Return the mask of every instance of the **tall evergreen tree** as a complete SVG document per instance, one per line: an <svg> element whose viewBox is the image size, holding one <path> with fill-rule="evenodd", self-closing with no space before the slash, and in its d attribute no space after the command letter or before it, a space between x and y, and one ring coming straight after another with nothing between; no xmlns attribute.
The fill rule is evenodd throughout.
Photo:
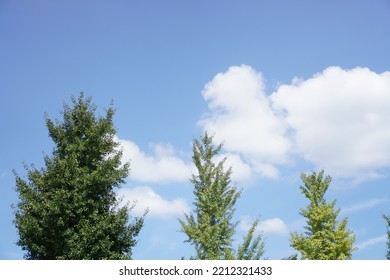
<svg viewBox="0 0 390 280"><path fill-rule="evenodd" d="M338 260L351 259L355 237L351 231L346 229L347 221L346 217L340 222L337 221L337 217L341 209L335 210L336 199L331 203L327 203L324 196L331 182L331 177L327 176L324 180L324 170L317 174L314 172L310 175L306 175L302 173L301 178L305 185L300 187L301 191L310 202L306 209L301 209L300 214L307 219L307 226L305 226L306 231L304 234L300 233L292 233L290 237L291 246L302 254L302 259L323 260Z"/></svg>
<svg viewBox="0 0 390 280"><path fill-rule="evenodd" d="M81 93L77 99L72 97L73 109L65 103L62 122L50 120L46 115L46 124L49 134L55 145L52 156L44 156L45 167L39 170L32 166L26 167L28 180L24 180L14 171L16 179L16 189L19 195L19 201L15 207L15 217L14 222L19 234L18 245L26 251L25 258L30 259L127 259L131 258L132 248L137 243L136 238L143 225L144 217L136 218L131 224L128 207L119 208L114 189L120 186L128 175L129 169L129 164L121 165L122 152L117 148L119 144L114 139L116 131L113 125L114 110L111 106L106 112L105 117L95 117L96 108L91 102L91 98L87 98Z"/></svg>
<svg viewBox="0 0 390 280"><path fill-rule="evenodd" d="M193 143L193 161L199 173L192 175L191 181L194 186L195 203L194 201L195 210L189 215L185 214L185 220L179 220L181 226L181 230L188 236L188 241L195 247L196 253L195 259L234 259L238 257L243 259L258 258L262 255L264 245L261 240L261 236L254 237L254 231L258 221L256 221L244 239L243 245L241 245L237 255L232 247L233 237L237 223L231 222L235 211L234 206L241 193L231 183L230 177L232 172L231 167L225 172L224 165L226 158L215 164L214 159L222 148L222 144L216 147L213 144L213 138L206 133L200 140L195 139Z"/></svg>
<svg viewBox="0 0 390 280"><path fill-rule="evenodd" d="M387 252L386 257L389 261L390 259L390 214L389 216L383 215L383 216L387 223L387 238L388 236L387 245Z"/></svg>

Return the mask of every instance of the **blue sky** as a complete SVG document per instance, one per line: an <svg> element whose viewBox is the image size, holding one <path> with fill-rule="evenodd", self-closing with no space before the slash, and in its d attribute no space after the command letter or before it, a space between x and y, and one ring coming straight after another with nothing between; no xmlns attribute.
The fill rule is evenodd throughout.
<svg viewBox="0 0 390 280"><path fill-rule="evenodd" d="M390 214L390 64L388 52L390 48L390 4L387 0L357 1L134 1L95 1L1 0L0 5L0 132L0 208L1 222L0 259L21 259L24 253L15 244L17 237L10 205L17 202L12 169L24 176L23 163L43 166L43 155L52 153L53 146L44 123L45 111L53 119L61 117L62 104L81 91L92 97L100 115L114 101L117 136L124 149L124 160L131 160L131 174L118 194L131 201L137 200L138 204L132 213L137 216L147 207L151 208L133 254L135 259L177 259L191 256L194 252L179 229L178 218L192 209L192 187L188 180L193 170L191 163L191 142L206 130L214 134L216 142L225 142L223 154L233 168L233 180L243 192L237 206L235 219L241 222L237 228L236 243L240 242L249 223L258 216L261 220L259 231L263 232L266 244L265 258L279 259L295 253L289 245L289 232L302 230L305 223L298 210L308 204L299 189L301 172L317 171L323 168L333 179L327 195L328 201L337 200L341 218L349 217L348 227L356 234L354 259L384 259L386 248L386 226L381 214Z"/></svg>

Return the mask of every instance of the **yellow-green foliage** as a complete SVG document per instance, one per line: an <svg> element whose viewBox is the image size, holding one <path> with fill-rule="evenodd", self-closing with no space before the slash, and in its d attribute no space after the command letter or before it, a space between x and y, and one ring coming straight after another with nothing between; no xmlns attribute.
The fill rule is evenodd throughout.
<svg viewBox="0 0 390 280"><path fill-rule="evenodd" d="M188 241L195 247L196 253L195 259L210 259L214 260L225 259L259 259L263 252L264 244L261 240L261 236L254 237L254 231L258 223L257 219L245 238L243 244L239 247L237 255L232 247L233 237L237 223L232 222L233 215L235 210L234 206L241 193L231 183L230 176L232 172L231 167L225 172L224 165L226 158L215 164L214 159L222 148L222 145L214 147L211 136L206 133L200 141L195 139L193 145L193 161L197 169L198 173L192 176L191 181L194 186L195 203L194 201L195 210L190 214L185 216L185 220L179 220L181 226L181 230L188 236Z"/></svg>
<svg viewBox="0 0 390 280"><path fill-rule="evenodd" d="M301 209L300 214L307 219L306 231L303 233L292 233L290 237L291 246L301 253L302 259L321 260L342 260L351 259L355 238L352 231L346 229L347 221L347 217L340 222L337 221L337 217L341 209L335 209L336 199L331 203L327 203L324 197L331 181L330 175L323 179L324 170L317 174L314 172L310 175L301 174L301 178L305 185L299 187L310 203L305 209Z"/></svg>

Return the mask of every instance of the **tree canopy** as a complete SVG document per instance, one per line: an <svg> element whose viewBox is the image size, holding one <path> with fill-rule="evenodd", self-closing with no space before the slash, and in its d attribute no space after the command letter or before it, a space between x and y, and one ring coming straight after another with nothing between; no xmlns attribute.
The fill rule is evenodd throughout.
<svg viewBox="0 0 390 280"><path fill-rule="evenodd" d="M292 233L290 237L291 246L300 252L302 259L321 260L336 260L351 259L355 237L352 232L346 228L347 224L347 218L342 219L340 223L336 220L341 209L335 209L336 200L330 203L327 203L324 196L329 187L331 180L330 176L324 177L324 170L318 173L314 172L309 175L302 173L301 178L304 183L300 188L302 192L309 201L309 205L300 211L301 215L306 218L307 222L305 233Z"/></svg>
<svg viewBox="0 0 390 280"><path fill-rule="evenodd" d="M195 247L196 253L196 259L233 259L237 258L244 259L252 259L259 258L263 253L264 244L261 239L261 236L254 237L254 233L258 220L255 221L237 252L232 248L233 239L237 222L232 221L235 210L235 203L242 193L232 185L230 177L232 172L231 167L225 172L224 165L226 158L225 158L215 164L215 158L222 149L222 144L215 147L213 143L213 137L209 136L206 132L200 140L195 139L193 143L193 161L197 170L197 174L193 174L190 180L194 186L195 203L194 201L195 210L190 214L185 214L185 220L179 220L181 226L181 230L188 236L188 241Z"/></svg>
<svg viewBox="0 0 390 280"><path fill-rule="evenodd" d="M129 164L121 164L122 153L114 139L116 132L113 123L114 110L111 105L106 111L104 117L95 116L96 106L91 103L91 98L85 98L82 92L78 98L71 97L72 107L64 103L63 121L53 121L46 116L46 124L49 134L55 145L51 156L44 156L44 168L38 169L33 165L29 167L25 166L27 173L27 181L14 171L16 179L16 187L19 197L19 201L15 207L15 217L14 222L19 234L18 245L26 251L25 258L30 259L127 259L131 258L133 248L137 242L136 238L143 225L144 217L138 217L131 222L128 207L119 207L114 190L123 183L129 172Z"/></svg>

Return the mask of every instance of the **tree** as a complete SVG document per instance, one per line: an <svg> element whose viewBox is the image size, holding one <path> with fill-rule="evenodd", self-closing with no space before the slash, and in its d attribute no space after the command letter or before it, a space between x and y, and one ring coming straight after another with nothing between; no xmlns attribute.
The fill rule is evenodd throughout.
<svg viewBox="0 0 390 280"><path fill-rule="evenodd" d="M214 259L212 260L241 258L243 259L258 258L262 255L264 245L261 240L261 236L254 237L254 232L258 222L257 219L252 226L239 249L237 255L232 247L233 237L237 223L233 223L232 220L235 210L234 206L241 193L232 185L230 177L232 172L230 167L226 172L224 169L225 158L216 164L213 161L222 148L222 144L216 147L213 144L213 138L206 133L200 140L195 139L193 143L193 161L199 174L194 174L190 180L194 186L195 203L194 201L195 210L189 215L185 214L185 221L179 220L182 231L189 237L186 241L191 243L195 247L196 253L196 259Z"/></svg>
<svg viewBox="0 0 390 280"><path fill-rule="evenodd" d="M298 260L298 254L294 254L287 257L281 259L283 260Z"/></svg>
<svg viewBox="0 0 390 280"><path fill-rule="evenodd" d="M260 235L254 236L256 228L257 228L259 221L260 220L256 219L249 230L246 236L244 237L242 245L239 246L238 251L236 257L236 259L241 260L259 260L264 253L264 249L265 245L263 241L262 240L262 236Z"/></svg>
<svg viewBox="0 0 390 280"><path fill-rule="evenodd" d="M388 239L387 244L387 253L386 257L389 261L390 259L390 214L389 216L383 215L383 218L386 220L387 224L387 235Z"/></svg>
<svg viewBox="0 0 390 280"><path fill-rule="evenodd" d="M118 148L118 143L114 141L116 131L113 125L113 119L114 111L112 105L106 112L105 117L95 117L96 108L91 102L91 98L85 98L82 92L77 99L72 97L73 109L64 103L63 122L54 121L45 116L49 135L55 144L51 158L45 155L44 160L45 167L39 170L32 165L26 168L28 180L24 180L14 171L19 201L15 207L15 217L14 222L19 234L18 245L26 251L25 259L131 259L132 247L137 244L136 237L143 226L144 216L136 218L131 224L128 207L120 208L113 189L119 187L128 175L129 169L129 164L121 164L122 153Z"/></svg>
<svg viewBox="0 0 390 280"><path fill-rule="evenodd" d="M337 217L341 209L335 210L336 199L331 203L327 203L324 196L331 182L331 177L327 176L324 180L324 170L317 174L314 172L310 175L306 175L302 173L301 178L305 185L300 187L301 191L310 202L306 209L301 209L300 214L307 219L307 226L305 226L306 231L304 234L292 233L290 237L291 246L302 254L302 259L323 260L336 260L351 259L355 237L351 231L346 229L347 221L346 217L340 222L337 221Z"/></svg>

